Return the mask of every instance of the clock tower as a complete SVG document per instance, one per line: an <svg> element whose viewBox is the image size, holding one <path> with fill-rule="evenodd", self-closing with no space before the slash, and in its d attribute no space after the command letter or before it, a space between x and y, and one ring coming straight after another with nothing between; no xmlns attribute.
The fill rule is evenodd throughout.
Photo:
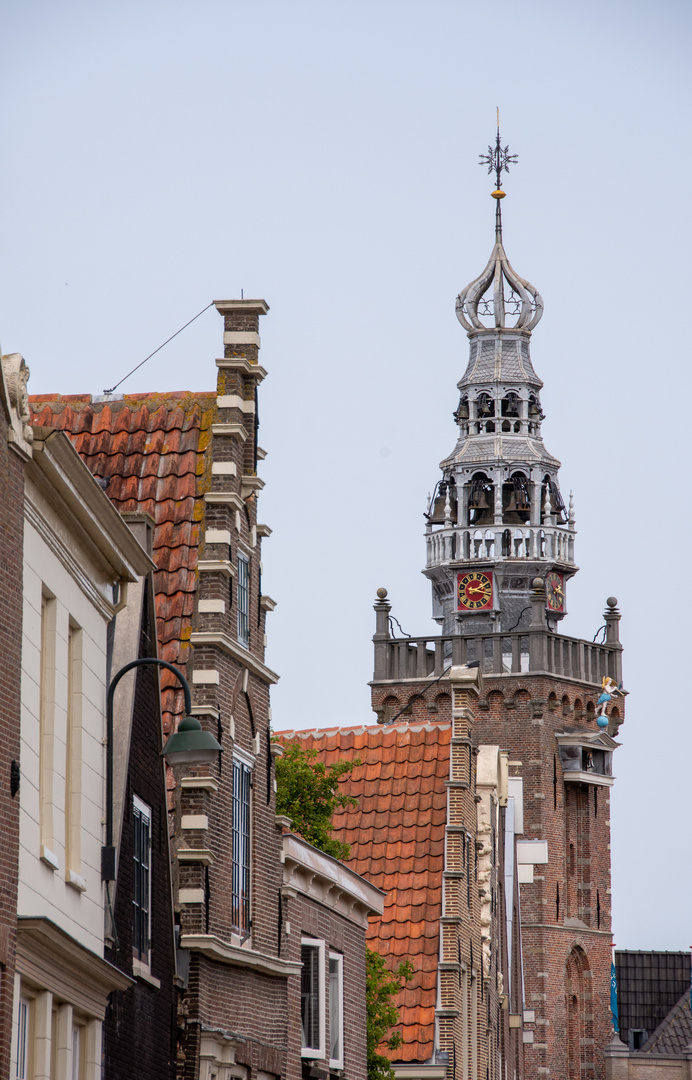
<svg viewBox="0 0 692 1080"><path fill-rule="evenodd" d="M605 1047L611 1039L610 988L611 946L610 801L617 733L624 720L618 600L609 596L599 632L583 640L560 633L569 580L575 575L573 502L562 498L558 477L560 464L542 442L541 381L530 360L531 337L544 309L538 290L512 268L503 243L501 175L515 159L500 142L499 130L496 142L481 159L495 175L495 241L487 266L458 296L455 310L470 342L469 360L458 385L460 394L454 416L458 429L457 443L441 464L441 475L426 508L426 574L432 585L434 632L418 637L394 637L387 589L378 590L371 703L380 723L454 723L452 675L467 666L480 669L481 687L469 725L473 747L492 746L508 752L509 796L505 819L506 868L512 866L511 846L515 839L520 894L522 958L521 991L505 986L506 1005L516 1027L523 1026L524 1076L537 1080L605 1080ZM487 1080L503 1080L511 1065L499 1034L500 1058L487 1053ZM466 866L468 896L485 888L476 864ZM511 904L506 880L499 873L491 887ZM441 1023L453 1006L442 994L439 1015ZM465 934L464 912L449 916ZM449 794L465 785L452 774ZM496 940L493 955L500 955L509 943ZM482 974L490 989L493 971L485 965ZM541 856L534 869L521 860Z"/></svg>
<svg viewBox="0 0 692 1080"><path fill-rule="evenodd" d="M454 416L459 431L457 444L441 464L442 475L427 506L427 558L424 572L432 582L433 616L445 633L474 634L527 628L530 621L532 580L539 576L545 581L547 625L553 629L566 613L566 583L577 570L574 560L575 523L572 498L566 507L558 482L559 461L546 449L541 432L543 413L539 394L543 384L533 368L530 353L531 335L543 312L543 302L536 288L514 271L505 252L502 233L500 171L513 158L497 144L484 159L497 172L495 241L489 260L482 273L461 291L456 302L456 314L470 341L468 365L458 385L460 396Z"/></svg>

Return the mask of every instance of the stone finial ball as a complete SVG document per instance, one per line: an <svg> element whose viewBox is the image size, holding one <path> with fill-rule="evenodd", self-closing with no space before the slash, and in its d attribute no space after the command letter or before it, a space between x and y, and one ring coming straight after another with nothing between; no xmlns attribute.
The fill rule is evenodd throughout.
<svg viewBox="0 0 692 1080"><path fill-rule="evenodd" d="M617 607L618 602L617 597L611 596L607 598L606 604L609 608L613 609Z"/></svg>
<svg viewBox="0 0 692 1080"><path fill-rule="evenodd" d="M381 600L387 599L388 591L385 587L381 587L377 589L377 597Z"/></svg>
<svg viewBox="0 0 692 1080"><path fill-rule="evenodd" d="M532 588L535 590L541 590L544 586L544 579L538 576L532 580Z"/></svg>

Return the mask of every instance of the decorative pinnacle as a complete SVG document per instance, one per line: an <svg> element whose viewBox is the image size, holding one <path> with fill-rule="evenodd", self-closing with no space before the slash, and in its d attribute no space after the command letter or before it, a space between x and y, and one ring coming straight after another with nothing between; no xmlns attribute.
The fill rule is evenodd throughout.
<svg viewBox="0 0 692 1080"><path fill-rule="evenodd" d="M508 144L503 148L501 144L499 121L499 107L497 113L497 132L495 146L489 145L487 154L479 155L479 164L488 164L488 174L495 172L496 189L492 194L497 200L505 196L501 190L501 175L503 171L509 173L509 165L518 162L518 155L509 153Z"/></svg>

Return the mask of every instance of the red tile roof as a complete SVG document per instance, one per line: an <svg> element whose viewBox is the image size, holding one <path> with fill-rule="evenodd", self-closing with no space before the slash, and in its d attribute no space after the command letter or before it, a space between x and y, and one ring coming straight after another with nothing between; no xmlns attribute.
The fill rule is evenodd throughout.
<svg viewBox="0 0 692 1080"><path fill-rule="evenodd" d="M209 445L216 404L216 393L182 393L127 395L120 401L94 402L87 396L36 395L30 398L33 423L66 431L95 477L111 478L106 492L119 511L148 512L156 522L153 537L157 626L160 658L184 667L188 657L194 607L198 548L200 543L205 491L210 488L210 468L205 451ZM164 728L168 733L175 718L182 714L182 694L173 676L161 670Z"/></svg>
<svg viewBox="0 0 692 1080"><path fill-rule="evenodd" d="M414 976L398 997L403 1045L388 1055L396 1060L424 1062L432 1057L434 1048L434 1019L436 999L447 795L445 782L449 777L451 726L448 722L280 733L283 742L297 736L305 748L315 748L326 765L341 760L359 758L361 763L342 784L340 791L357 798L357 806L340 809L334 817L334 837L352 846L348 865L387 893L383 915L370 920L367 938L369 946L382 954L393 967L408 959L414 964Z"/></svg>

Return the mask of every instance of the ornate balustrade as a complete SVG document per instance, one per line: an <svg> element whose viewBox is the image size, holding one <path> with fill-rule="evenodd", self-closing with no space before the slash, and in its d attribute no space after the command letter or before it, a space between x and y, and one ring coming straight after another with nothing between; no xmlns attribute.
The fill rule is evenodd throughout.
<svg viewBox="0 0 692 1080"><path fill-rule="evenodd" d="M461 665L478 661L484 674L497 676L524 673L548 673L600 686L604 676L609 676L618 684L621 680L621 647L619 643L597 644L540 629L534 630L473 636L437 636L418 638L375 640L375 659L374 682L409 680L426 680L441 676L450 665Z"/></svg>
<svg viewBox="0 0 692 1080"><path fill-rule="evenodd" d="M552 526L494 526L490 528L459 527L450 525L426 534L427 568L455 561L504 559L547 559L570 564L574 564L574 529Z"/></svg>

